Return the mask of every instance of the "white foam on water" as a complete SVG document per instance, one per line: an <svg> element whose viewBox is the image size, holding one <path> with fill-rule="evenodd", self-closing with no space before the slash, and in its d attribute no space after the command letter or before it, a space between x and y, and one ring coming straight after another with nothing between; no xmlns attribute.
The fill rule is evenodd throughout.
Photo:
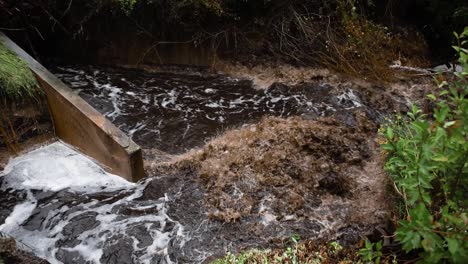
<svg viewBox="0 0 468 264"><path fill-rule="evenodd" d="M122 104L121 99L120 99L123 92L122 89L111 85L112 84L106 84L102 85L100 84L96 81L94 81L94 85L99 88L108 93L107 95L108 97L111 101L113 105L113 111L105 114L108 117L112 119L117 117L122 114L121 106Z"/></svg>
<svg viewBox="0 0 468 264"><path fill-rule="evenodd" d="M208 88L204 90L204 92L209 94L214 93L218 92L217 91L216 89Z"/></svg>
<svg viewBox="0 0 468 264"><path fill-rule="evenodd" d="M352 104L353 105L349 107L344 109L351 109L359 107L362 107L363 105L359 97L355 94L353 90L349 89L348 89L341 94L337 96L337 98L339 101L339 102L343 104L347 102L351 102Z"/></svg>
<svg viewBox="0 0 468 264"><path fill-rule="evenodd" d="M31 192L28 192L27 195L28 196L26 202L16 205L13 210L11 214L7 217L5 221L0 227L0 231L1 231L7 234L11 233L31 215L32 211L36 208L37 204L37 200L34 199Z"/></svg>
<svg viewBox="0 0 468 264"><path fill-rule="evenodd" d="M12 188L18 190L28 190L59 191L65 189L72 191L89 192L97 190L127 188L134 186L134 184L127 181L120 177L106 172L89 158L77 152L68 146L61 142L56 142L32 151L11 160L0 175L4 177L4 184L3 188Z"/></svg>
<svg viewBox="0 0 468 264"><path fill-rule="evenodd" d="M2 190L26 191L25 200L14 207L12 212L0 227L0 231L10 236L29 247L37 256L47 259L51 264L58 264L63 263L56 257L59 250L70 253L78 254L86 263L101 263L101 258L105 255L104 248L109 242L127 238L137 241L137 237L127 232L137 226L144 226L147 233L151 236L152 244L143 248L138 247L138 243L133 243L133 252L139 256L134 256L134 263L150 263L155 255L163 257L167 263L171 263L168 253L168 247L172 238L177 236L181 241L185 240L184 229L179 223L170 219L166 212L167 197L163 197L156 200L147 201L143 204L134 200L141 197L147 185L151 179L139 184L130 183L119 177L106 172L89 158L77 152L63 143L56 142L25 154L11 160L0 175L3 179ZM109 192L114 194L105 200L89 199L79 200L70 207L65 203L60 203L59 199L52 199L48 201L38 201L34 195L41 191L46 192L66 191L68 195L79 197L85 195L99 194ZM84 229L77 238L71 238L64 235L64 228L75 221L78 216L94 215L96 225ZM47 213L37 230L32 230L22 226L39 210L46 210L53 207ZM118 212L121 207L131 210L140 211L154 208L154 212L148 214L126 215ZM62 246L58 249L57 242L72 239L77 242L71 247ZM168 222L174 223L174 228L165 231ZM113 198L115 194L125 194L119 199Z"/></svg>

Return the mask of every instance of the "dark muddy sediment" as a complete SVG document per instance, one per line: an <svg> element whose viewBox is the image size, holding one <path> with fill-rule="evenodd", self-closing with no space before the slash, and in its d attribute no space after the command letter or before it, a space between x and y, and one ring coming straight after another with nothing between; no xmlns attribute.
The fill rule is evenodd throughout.
<svg viewBox="0 0 468 264"><path fill-rule="evenodd" d="M22 264L49 264L46 260L39 258L35 256L28 251L31 249L21 249L21 247L14 239L6 237L2 237L0 233L0 262L7 264L9 263Z"/></svg>

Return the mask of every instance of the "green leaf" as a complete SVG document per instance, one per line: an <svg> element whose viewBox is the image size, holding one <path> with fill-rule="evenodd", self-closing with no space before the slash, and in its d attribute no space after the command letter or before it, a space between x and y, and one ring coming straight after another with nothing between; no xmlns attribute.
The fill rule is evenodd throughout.
<svg viewBox="0 0 468 264"><path fill-rule="evenodd" d="M443 81L439 83L438 86L440 88L441 88L448 85L448 82L447 81ZM444 95L444 94L448 93L448 92L444 91L440 93L440 95ZM443 93L445 92L446 92L447 93Z"/></svg>
<svg viewBox="0 0 468 264"><path fill-rule="evenodd" d="M421 239L419 234L413 231L408 231L410 232L406 232L402 233L403 237L403 238L401 241L403 245L403 249L407 252L411 251L411 250L420 248L421 246Z"/></svg>
<svg viewBox="0 0 468 264"><path fill-rule="evenodd" d="M388 139L393 139L394 135L394 132L392 128L390 127L388 127L386 131L386 135Z"/></svg>
<svg viewBox="0 0 468 264"><path fill-rule="evenodd" d="M380 252L382 249L382 241L381 240L377 242L376 245L376 251Z"/></svg>
<svg viewBox="0 0 468 264"><path fill-rule="evenodd" d="M456 255L460 250L460 241L456 239L448 237L445 238L445 239L447 242L449 252L453 255Z"/></svg>
<svg viewBox="0 0 468 264"><path fill-rule="evenodd" d="M432 217L429 211L423 203L419 203L416 207L410 210L410 214L412 218L416 220L420 223L426 226L430 226L432 221Z"/></svg>
<svg viewBox="0 0 468 264"><path fill-rule="evenodd" d="M435 119L440 123L442 123L446 118L449 111L449 109L447 105L441 105L440 109L435 109L434 114Z"/></svg>
<svg viewBox="0 0 468 264"><path fill-rule="evenodd" d="M429 236L423 239L421 243L422 246L425 251L429 251L431 252L435 250L435 241Z"/></svg>
<svg viewBox="0 0 468 264"><path fill-rule="evenodd" d="M393 145L392 144L388 144L389 143L385 144L383 144L382 143L381 148L388 151L393 151L394 149Z"/></svg>
<svg viewBox="0 0 468 264"><path fill-rule="evenodd" d="M446 162L448 161L448 157L444 156L434 156L432 159L432 160L442 162Z"/></svg>

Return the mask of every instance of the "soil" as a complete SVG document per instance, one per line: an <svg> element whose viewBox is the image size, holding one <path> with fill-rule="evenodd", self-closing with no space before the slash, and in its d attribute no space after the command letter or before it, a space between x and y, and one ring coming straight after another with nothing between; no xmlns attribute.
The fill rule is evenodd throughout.
<svg viewBox="0 0 468 264"><path fill-rule="evenodd" d="M53 125L48 110L46 102L39 98L28 100L11 102L7 105L0 103L0 107L2 107L2 112L0 118L0 128L2 132L0 135L0 171L2 171L10 157L21 154L26 151L53 140L54 136Z"/></svg>
<svg viewBox="0 0 468 264"><path fill-rule="evenodd" d="M20 248L18 244L12 239L0 237L0 263L4 263L7 264L11 263L20 264L46 264L50 263L45 260L38 258L30 253Z"/></svg>

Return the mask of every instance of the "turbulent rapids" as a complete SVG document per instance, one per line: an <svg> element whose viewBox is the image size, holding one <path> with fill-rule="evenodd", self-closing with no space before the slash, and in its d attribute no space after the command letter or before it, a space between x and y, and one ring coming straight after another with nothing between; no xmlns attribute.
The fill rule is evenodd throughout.
<svg viewBox="0 0 468 264"><path fill-rule="evenodd" d="M305 180L308 189L299 189L293 186L303 184L301 176L289 175L291 182L278 183L262 190L254 177L238 181L256 169L243 166L243 177L199 179L205 165L223 155L228 163L229 151L241 151L232 146L223 148L216 140L199 154L185 154L178 158L179 164L186 162L189 166L175 165L169 169L147 165L150 176L134 185L104 171L92 161L59 142L38 149L12 160L0 175L1 193L0 231L22 243L31 251L53 263L199 263L206 262L229 251L237 251L244 248L277 246L295 233L304 238L333 238L345 240L354 239L360 228L361 214L384 214L365 202L364 196L375 195L366 184L381 184L375 175L365 173L373 170L378 160L360 162L361 158L371 156L373 151L359 146L369 144L362 128L342 128L337 122L345 123L350 126L361 126L360 120L351 113L358 108L374 113L353 89L338 89L321 82L299 84L292 87L276 83L266 90L255 89L251 81L194 69L182 69L158 72L89 66L55 67L56 74L82 97L129 135L148 152L156 149L168 154L181 154L190 149L203 147L206 142L230 129L241 128L227 135L227 139L235 139L264 127L282 125L282 121L266 121L256 128L254 124L268 116L285 117L302 115L302 119L286 121L316 133L314 127L321 128L321 122L311 121L324 116L338 116L338 121L324 120L326 132L346 134L346 141L333 143L334 137L318 134L304 135L306 142L292 153L306 156L305 162L313 162L314 156L324 163L310 168L317 171L317 179ZM301 201L287 213L275 209L277 199L283 199L287 202ZM345 173L345 182L357 190L352 192L342 192L336 188ZM236 207L249 203L251 207L246 214L238 214L229 205L233 200ZM264 136L251 135L260 148L268 143L268 133ZM224 216L231 212L238 216L227 220ZM221 180L230 186L219 188ZM378 221L369 216L370 225ZM319 150L319 144L327 144ZM350 152L342 155L338 151Z"/></svg>
<svg viewBox="0 0 468 264"><path fill-rule="evenodd" d="M130 263L135 261L139 263L154 263L155 259L167 259L167 248L170 240L183 235L183 228L167 216L164 196L143 201L138 201L149 181L138 184L129 183L117 176L108 174L90 160L61 143L55 143L38 149L11 161L3 173L2 182L3 198L8 193L16 198L12 202L19 202L0 227L0 231L13 237L52 263L100 263ZM8 201L2 201L3 205L10 205ZM116 253L116 248L122 252Z"/></svg>
<svg viewBox="0 0 468 264"><path fill-rule="evenodd" d="M208 73L198 69L169 69L165 72L152 73L119 68L90 67L58 67L54 72L93 106L104 114L144 148L157 148L169 153L179 153L196 146L202 146L205 140L218 134L225 129L257 121L263 116L268 115L284 117L306 113L321 115L335 111L341 106L355 107L361 105L359 100L351 90L333 97L328 94L331 88L323 84L317 84L312 87L298 85L293 90L282 84L273 85L269 90L259 90L254 88L250 80L238 79L225 75Z"/></svg>

